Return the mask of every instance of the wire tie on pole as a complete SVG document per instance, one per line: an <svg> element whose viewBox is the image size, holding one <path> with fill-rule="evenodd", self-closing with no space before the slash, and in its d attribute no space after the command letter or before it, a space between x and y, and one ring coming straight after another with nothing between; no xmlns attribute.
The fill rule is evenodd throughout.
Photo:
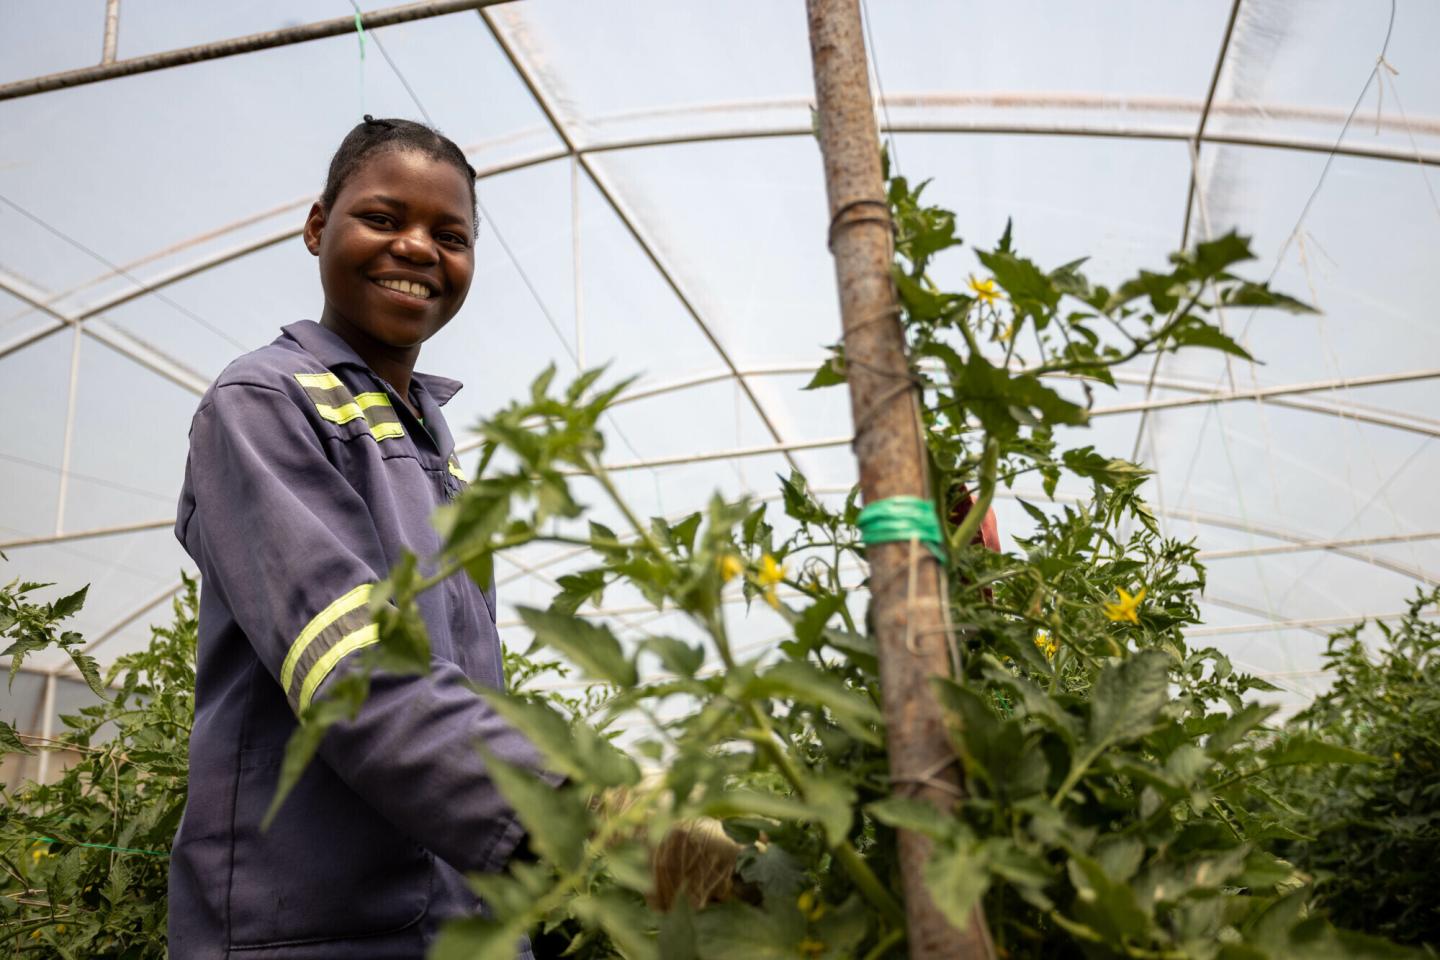
<svg viewBox="0 0 1440 960"><path fill-rule="evenodd" d="M887 200L862 198L847 203L838 208L831 220L827 233L827 247L833 252L834 239L839 231L859 223L870 222L884 224L893 234L894 225L889 212L889 204ZM884 213L860 213L855 211L878 206Z"/></svg>

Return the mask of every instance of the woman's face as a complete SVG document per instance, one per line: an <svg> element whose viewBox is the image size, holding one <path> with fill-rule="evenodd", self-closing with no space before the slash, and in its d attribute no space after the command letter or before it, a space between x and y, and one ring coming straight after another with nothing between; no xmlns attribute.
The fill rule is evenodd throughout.
<svg viewBox="0 0 1440 960"><path fill-rule="evenodd" d="M329 211L313 205L303 233L307 247L318 257L325 302L324 325L386 347L418 350L418 346L441 329L459 310L467 295L474 269L472 204L469 181L453 165L405 148L388 148L368 156L343 185Z"/></svg>

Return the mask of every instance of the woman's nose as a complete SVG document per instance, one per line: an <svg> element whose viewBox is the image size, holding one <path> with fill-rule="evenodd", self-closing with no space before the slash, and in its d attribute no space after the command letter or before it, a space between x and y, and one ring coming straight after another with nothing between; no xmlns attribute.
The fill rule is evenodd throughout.
<svg viewBox="0 0 1440 960"><path fill-rule="evenodd" d="M402 231L395 236L391 244L391 253L398 258L421 264L429 264L437 262L438 254L434 244L425 233L418 231Z"/></svg>

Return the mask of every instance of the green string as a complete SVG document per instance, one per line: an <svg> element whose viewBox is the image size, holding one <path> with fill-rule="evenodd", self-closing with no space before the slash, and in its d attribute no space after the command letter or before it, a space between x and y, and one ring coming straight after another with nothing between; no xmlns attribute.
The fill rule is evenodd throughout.
<svg viewBox="0 0 1440 960"><path fill-rule="evenodd" d="M876 501L867 505L861 512L858 521L863 542L867 545L894 542L904 542L915 539L922 543L942 562L947 559L934 501L911 496L897 496Z"/></svg>
<svg viewBox="0 0 1440 960"><path fill-rule="evenodd" d="M63 840L47 837L32 837L27 840L53 844L57 843L75 846L108 850L123 853L141 854L167 857L171 855L168 851L156 851L122 847L103 844L84 842Z"/></svg>

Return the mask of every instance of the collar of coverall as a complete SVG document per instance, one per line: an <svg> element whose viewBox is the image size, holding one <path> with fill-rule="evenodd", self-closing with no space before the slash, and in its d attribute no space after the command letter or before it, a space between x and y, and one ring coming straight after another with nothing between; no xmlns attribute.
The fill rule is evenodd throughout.
<svg viewBox="0 0 1440 960"><path fill-rule="evenodd" d="M283 327L282 331L328 368L332 369L344 365L353 365L369 371L369 367L347 343L337 335L311 320L302 320ZM443 406L464 386L460 381L416 371L412 373L412 381L431 394L438 406Z"/></svg>

